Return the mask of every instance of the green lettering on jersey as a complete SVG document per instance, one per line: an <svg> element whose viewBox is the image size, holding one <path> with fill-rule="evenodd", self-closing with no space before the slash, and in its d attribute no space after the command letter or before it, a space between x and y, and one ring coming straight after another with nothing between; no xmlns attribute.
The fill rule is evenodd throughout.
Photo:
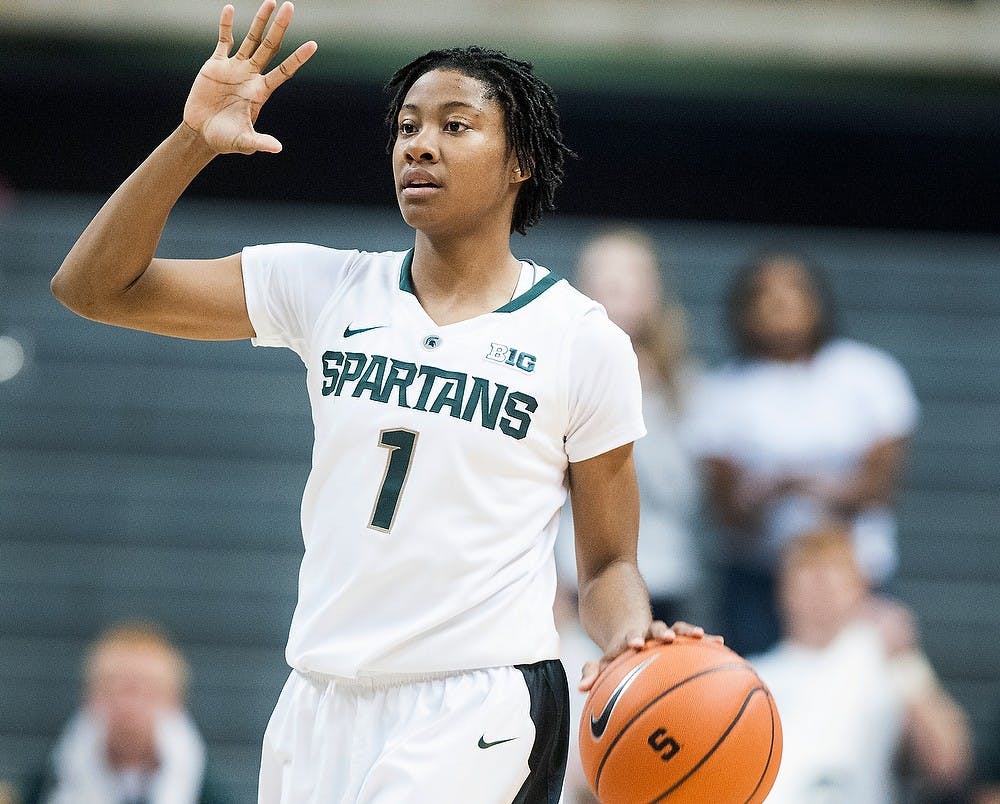
<svg viewBox="0 0 1000 804"><path fill-rule="evenodd" d="M537 410L538 402L534 397L522 392L509 392L508 386L492 383L489 379L427 365L422 366L381 355L368 355L358 352L343 352L331 350L323 353L321 367L323 376L321 392L323 396L348 394L356 399L367 395L373 402L390 403L395 389L396 406L436 414L447 411L450 416L471 422L478 416L482 428L497 430L517 441L525 438L531 423L531 414ZM419 376L423 378L415 405L409 405L408 392Z"/></svg>
<svg viewBox="0 0 1000 804"><path fill-rule="evenodd" d="M344 354L339 351L332 351L328 350L323 354L322 361L322 372L324 377L322 388L322 395L327 396L334 392L338 384L339 370L343 365L344 361Z"/></svg>
<svg viewBox="0 0 1000 804"><path fill-rule="evenodd" d="M347 352L345 356L344 367L335 390L335 395L340 396L345 382L358 380L362 375L367 359L367 354L356 352Z"/></svg>
<svg viewBox="0 0 1000 804"><path fill-rule="evenodd" d="M397 406L404 408L409 408L406 397L406 391L416 378L418 369L415 363L390 359L386 380L377 398L373 395L374 400L384 403L389 402L393 387L397 389Z"/></svg>
<svg viewBox="0 0 1000 804"><path fill-rule="evenodd" d="M360 397L366 390L372 399L378 400L384 383L387 358L381 355L372 355L359 381L352 392L352 397Z"/></svg>
<svg viewBox="0 0 1000 804"><path fill-rule="evenodd" d="M497 384L494 396L490 400L490 381L484 378L472 376L473 384L469 394L468 400L462 413L462 419L472 422L478 404L480 409L482 426L492 430L496 428L498 417L508 390L508 386Z"/></svg>
<svg viewBox="0 0 1000 804"><path fill-rule="evenodd" d="M450 373L436 367L426 365L419 368L418 376L424 377L424 382L421 388L417 402L414 408L417 410L426 411L428 401L436 379Z"/></svg>
<svg viewBox="0 0 1000 804"><path fill-rule="evenodd" d="M430 413L438 413L448 406L451 417L460 418L463 400L464 400L467 375L465 373L440 370L439 377L443 380L443 384L430 409Z"/></svg>
<svg viewBox="0 0 1000 804"><path fill-rule="evenodd" d="M499 425L501 432L517 440L523 439L527 434L531 421L530 414L537 409L537 400L533 397L521 392L514 392L508 395L504 410L506 416L502 418Z"/></svg>

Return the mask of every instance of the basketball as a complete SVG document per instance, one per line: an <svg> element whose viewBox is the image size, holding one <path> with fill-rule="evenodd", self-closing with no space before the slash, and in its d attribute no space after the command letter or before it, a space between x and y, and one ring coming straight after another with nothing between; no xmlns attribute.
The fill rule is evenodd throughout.
<svg viewBox="0 0 1000 804"><path fill-rule="evenodd" d="M743 658L718 642L680 636L672 643L648 643L644 649L622 654L603 671L587 697L580 725L580 755L588 782L602 804L630 804L662 802L673 804L753 804L763 801L774 783L782 754L782 735L779 715L769 690Z"/></svg>

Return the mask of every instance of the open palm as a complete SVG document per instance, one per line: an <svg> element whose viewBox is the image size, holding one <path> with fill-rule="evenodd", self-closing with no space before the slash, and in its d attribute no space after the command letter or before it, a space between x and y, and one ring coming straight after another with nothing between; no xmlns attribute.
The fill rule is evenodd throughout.
<svg viewBox="0 0 1000 804"><path fill-rule="evenodd" d="M193 84L184 108L184 123L201 135L210 148L219 153L253 153L257 151L280 152L281 144L275 137L257 132L254 127L261 108L275 90L286 81L316 52L316 42L306 42L268 73L263 71L279 49L294 10L291 2L283 3L269 28L268 22L275 9L276 0L265 0L258 11L246 37L234 56L229 55L234 43L232 30L234 15L234 7L227 4L220 16L218 44L214 53L203 66Z"/></svg>

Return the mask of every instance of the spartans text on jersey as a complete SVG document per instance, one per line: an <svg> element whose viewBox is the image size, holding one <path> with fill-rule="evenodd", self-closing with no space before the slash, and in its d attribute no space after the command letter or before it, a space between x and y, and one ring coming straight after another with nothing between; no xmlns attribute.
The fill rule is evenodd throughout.
<svg viewBox="0 0 1000 804"><path fill-rule="evenodd" d="M537 410L537 400L530 395L480 377L374 354L370 356L359 352L326 351L322 359L323 386L321 394L339 396L349 393L356 398L367 396L373 401L431 413L442 413L447 410L450 416L470 422L477 418L483 428L498 430L513 439L524 439L531 424L531 414Z"/></svg>

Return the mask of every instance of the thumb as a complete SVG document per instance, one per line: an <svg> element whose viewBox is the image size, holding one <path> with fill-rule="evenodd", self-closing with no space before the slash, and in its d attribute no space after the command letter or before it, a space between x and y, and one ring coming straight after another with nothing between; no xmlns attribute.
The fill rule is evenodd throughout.
<svg viewBox="0 0 1000 804"><path fill-rule="evenodd" d="M238 150L244 154L251 154L257 152L280 153L282 149L282 145L278 139L271 135L254 132L241 139Z"/></svg>

